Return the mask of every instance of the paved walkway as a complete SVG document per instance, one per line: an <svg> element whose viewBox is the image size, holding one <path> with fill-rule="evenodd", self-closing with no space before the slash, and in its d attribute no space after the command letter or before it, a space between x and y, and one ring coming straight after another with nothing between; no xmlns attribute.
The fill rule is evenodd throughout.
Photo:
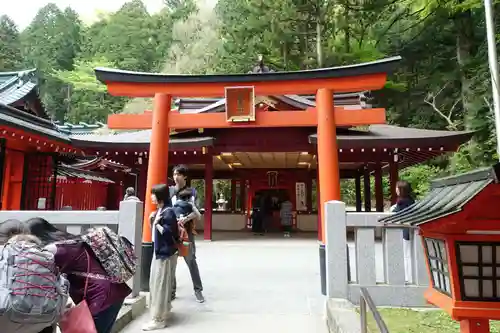
<svg viewBox="0 0 500 333"><path fill-rule="evenodd" d="M301 333L306 332L323 333L327 332L324 316L324 305L325 301L320 292L318 245L313 236L287 239L277 237L245 237L235 234L215 235L216 241L212 242L197 241L199 263L207 301L204 305L196 303L193 294L188 270L184 262L180 260L177 271L178 287L177 298L174 302L174 315L170 326L156 332L209 333L237 333L274 332ZM123 333L141 333L141 327L149 318L147 313L124 328Z"/></svg>

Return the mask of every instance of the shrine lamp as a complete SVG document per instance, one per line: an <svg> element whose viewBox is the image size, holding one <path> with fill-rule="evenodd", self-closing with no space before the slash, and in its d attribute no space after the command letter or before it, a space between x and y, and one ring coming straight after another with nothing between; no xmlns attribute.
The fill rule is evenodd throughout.
<svg viewBox="0 0 500 333"><path fill-rule="evenodd" d="M500 186L499 182L500 163L492 167L476 170L465 174L439 179L432 182L430 193L419 202L397 213L379 220L387 225L404 225L418 228L426 255L430 286L425 293L426 301L444 310L455 320L460 321L461 333L489 333L489 320L500 320Z"/></svg>

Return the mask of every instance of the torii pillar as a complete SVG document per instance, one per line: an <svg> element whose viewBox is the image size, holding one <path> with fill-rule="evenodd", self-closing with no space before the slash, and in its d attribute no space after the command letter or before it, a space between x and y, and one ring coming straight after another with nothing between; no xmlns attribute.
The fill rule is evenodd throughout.
<svg viewBox="0 0 500 333"><path fill-rule="evenodd" d="M141 265L141 291L149 291L149 287L150 269L154 251L153 247L150 215L155 211L156 207L152 202L151 197L151 191L153 187L158 184L167 184L169 141L168 133L170 133L169 122L169 116L171 105L171 96L166 94L156 93L154 99L151 139L149 154L147 180L145 199L145 211L143 223L143 237Z"/></svg>
<svg viewBox="0 0 500 333"><path fill-rule="evenodd" d="M324 295L326 295L326 266L325 237L326 223L332 223L335 221L327 221L325 211L325 203L329 201L336 200L340 201L340 178L338 148L336 134L336 125L334 107L333 91L329 89L318 89L316 97L316 104L318 120L317 130L318 136L317 148L318 150L318 174L320 209L319 215L321 216L321 228L320 247L319 251L320 259L321 288Z"/></svg>

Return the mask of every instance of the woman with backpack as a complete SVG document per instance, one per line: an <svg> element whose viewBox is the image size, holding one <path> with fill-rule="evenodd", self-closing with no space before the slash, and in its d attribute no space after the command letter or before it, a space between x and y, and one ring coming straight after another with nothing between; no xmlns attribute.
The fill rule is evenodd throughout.
<svg viewBox="0 0 500 333"><path fill-rule="evenodd" d="M10 219L0 224L0 246L2 246L2 256L1 260L6 260L5 266L13 265L12 266L10 275L14 278L10 287L6 280L2 282L3 287L9 290L12 286L26 285L30 285L32 294L17 293L13 288L10 292L9 301L11 302L15 301L12 297L23 298L23 302L32 306L40 302L40 298L34 288L49 290L54 287L58 289L64 286L68 286L67 281L57 279L59 273L52 270L55 258L42 255L48 252L43 249L42 241L35 236L31 235L27 224L18 220ZM65 293L55 293L60 297L54 297L52 302L47 302L46 299L41 300L46 306L43 313L38 315L26 314L24 315L30 316L30 322L22 324L22 317L18 317L19 322L13 323L7 318L6 321L0 320L3 333L55 333L55 322L51 325L47 325L47 319L52 314L61 315L66 302L68 298L67 289ZM28 253L33 254L37 261L31 261L31 266L32 272L37 274L28 274L24 271L20 276L16 271L16 267L20 267L29 262L32 257ZM1 312L9 319L13 312L20 310L12 308L5 300L1 300L4 307ZM48 278L50 275L54 276L55 280ZM39 260L44 257L47 261ZM14 316L20 316L19 312Z"/></svg>
<svg viewBox="0 0 500 333"><path fill-rule="evenodd" d="M131 292L126 283L118 283L111 279L91 249L80 236L76 236L60 230L42 218L34 218L26 221L31 234L39 238L49 251L55 253L55 262L61 272L66 274L70 283L70 296L77 305L85 299L93 318L97 333L110 333L120 310L125 299Z"/></svg>

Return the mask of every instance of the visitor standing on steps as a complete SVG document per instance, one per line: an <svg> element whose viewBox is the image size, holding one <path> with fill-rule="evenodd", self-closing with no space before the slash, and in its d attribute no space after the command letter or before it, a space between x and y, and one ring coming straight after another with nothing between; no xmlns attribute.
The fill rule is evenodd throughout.
<svg viewBox="0 0 500 333"><path fill-rule="evenodd" d="M129 187L126 189L126 193L123 200L126 201L140 201L140 200L136 195L135 190L133 187Z"/></svg>
<svg viewBox="0 0 500 333"><path fill-rule="evenodd" d="M178 257L179 232L178 227L177 218L171 204L169 193L169 188L165 183L153 186L151 193L152 202L157 205L157 210L152 214L151 219L154 248L154 256L152 261L149 285L150 285L150 309L151 321L143 327L143 331L150 331L162 329L167 326L170 317L172 306L171 302L172 288Z"/></svg>
<svg viewBox="0 0 500 333"><path fill-rule="evenodd" d="M179 223L184 224L185 228L188 233L188 237L190 242L188 255L184 257L184 259L188 267L192 281L196 299L199 303L203 303L205 299L203 295L203 287L196 258L196 249L194 233L194 224L196 221L197 213L193 213L179 220ZM170 187L172 205L174 205L178 199L178 194L187 188L187 184L188 168L184 165L176 165L173 170L173 178L176 185ZM173 281L172 299L175 299L176 295L176 287L177 285L175 275ZM196 211L195 196L194 189L190 201L194 208L193 211Z"/></svg>
<svg viewBox="0 0 500 333"><path fill-rule="evenodd" d="M411 186L409 182L401 180L396 183L396 188L397 200L396 204L391 207L391 212L399 212L409 207L415 203L415 200L413 199ZM412 251L411 248L411 243L410 232L409 228L403 228L403 241L405 277L406 282L411 282L412 277L411 256Z"/></svg>

